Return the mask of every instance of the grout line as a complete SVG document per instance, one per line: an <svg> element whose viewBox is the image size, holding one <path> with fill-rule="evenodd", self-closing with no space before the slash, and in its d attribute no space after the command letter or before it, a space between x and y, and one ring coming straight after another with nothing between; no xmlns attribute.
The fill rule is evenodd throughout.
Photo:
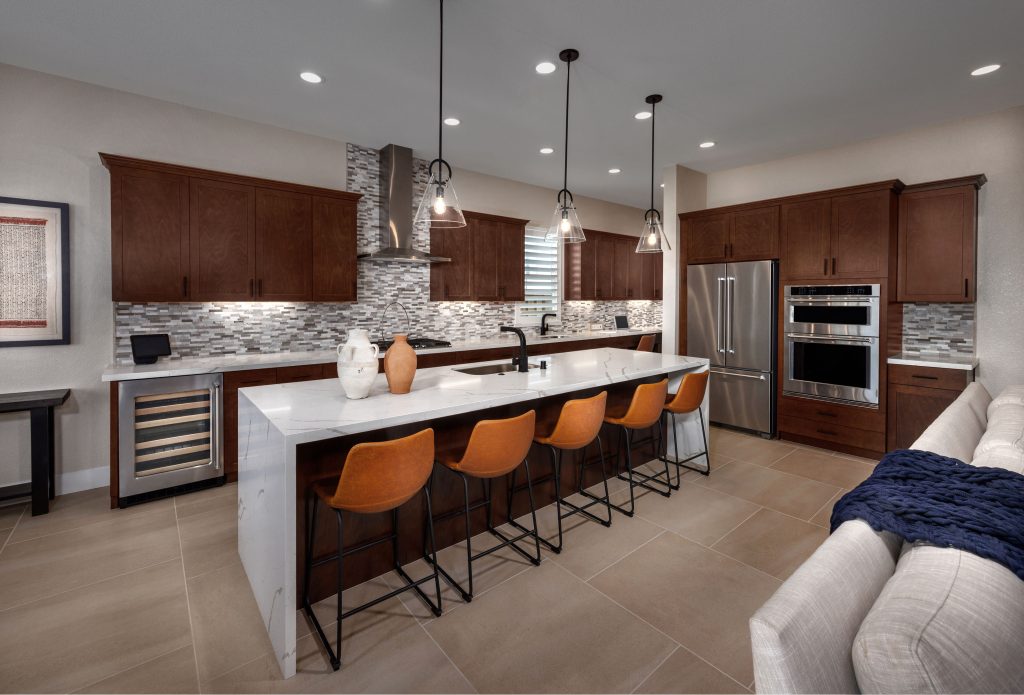
<svg viewBox="0 0 1024 695"><path fill-rule="evenodd" d="M651 538L634 548L610 565L604 568L586 580L580 580L589 585L592 580L612 567L612 566L621 562L647 545L665 534L668 530L664 529L663 530ZM578 579L578 577L559 565L559 567Z"/></svg>
<svg viewBox="0 0 1024 695"><path fill-rule="evenodd" d="M682 648L680 644L673 650L653 668L653 670L644 678L630 691L631 695L637 691L642 686L675 654Z"/></svg>
<svg viewBox="0 0 1024 695"><path fill-rule="evenodd" d="M177 515L177 499L175 496L172 506L174 511L175 521L175 528L178 536L179 552L186 602L193 653L194 661L197 692L201 692L202 688L201 679L199 674L198 653L196 647L196 639L191 611L187 574L185 569L183 551L180 528Z"/></svg>
<svg viewBox="0 0 1024 695"><path fill-rule="evenodd" d="M472 688L475 693L480 693L479 689L475 685L462 670L429 631L424 623L416 620L419 626L427 636L437 647L446 658L459 675L462 676L466 683Z"/></svg>
<svg viewBox="0 0 1024 695"><path fill-rule="evenodd" d="M710 549L723 540L760 512L766 509L765 507L759 505L759 508L753 512L739 523L730 529L723 535L711 543L705 546Z"/></svg>
<svg viewBox="0 0 1024 695"><path fill-rule="evenodd" d="M820 507L818 509L810 518L811 520L815 517L831 503L839 495L844 493L842 487L839 492L836 493ZM813 525L820 526L817 524L815 524L808 519L807 523L811 523ZM822 526L822 528L828 528L827 524L826 526Z"/></svg>
<svg viewBox="0 0 1024 695"><path fill-rule="evenodd" d="M176 647L160 654L128 667L109 674L80 686L71 693L78 693L87 688L108 679L123 674L136 668L139 668L182 649L189 645Z"/></svg>
<svg viewBox="0 0 1024 695"><path fill-rule="evenodd" d="M28 507L27 503L22 509L21 513L15 523L11 528L0 549L0 555L3 551L8 546L12 537L13 537L16 530L29 507Z"/></svg>
<svg viewBox="0 0 1024 695"><path fill-rule="evenodd" d="M641 517L633 517L651 525L656 529L661 529L658 533L613 561L602 567L597 571L581 581L588 582L601 573L602 573L652 541L664 534L667 529L659 525Z"/></svg>
<svg viewBox="0 0 1024 695"><path fill-rule="evenodd" d="M134 520L140 517L151 516L160 513L161 509L158 507L151 509L143 510L140 512L123 516L116 514L107 517L68 528L52 531L9 543L9 545L15 545L29 542L82 530L103 523L107 523L113 521L119 521L123 519ZM126 510L107 510L113 512L117 511L122 513ZM173 512L173 506L171 510Z"/></svg>

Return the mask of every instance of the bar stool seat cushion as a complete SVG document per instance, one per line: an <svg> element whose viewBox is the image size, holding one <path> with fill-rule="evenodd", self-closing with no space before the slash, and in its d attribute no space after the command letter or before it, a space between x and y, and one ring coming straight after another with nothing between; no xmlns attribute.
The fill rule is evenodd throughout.
<svg viewBox="0 0 1024 695"><path fill-rule="evenodd" d="M703 402L710 372L706 371L698 373L689 373L684 376L678 390L675 394L668 394L666 399L665 410L678 414L687 414L693 412L699 408Z"/></svg>
<svg viewBox="0 0 1024 695"><path fill-rule="evenodd" d="M458 460L453 460L449 452L437 460L452 470L477 478L492 478L506 475L519 466L526 457L532 443L536 422L536 412L532 410L517 417L498 420L482 420L475 425L464 453Z"/></svg>
<svg viewBox="0 0 1024 695"><path fill-rule="evenodd" d="M644 429L650 427L659 421L666 400L668 379L659 382L637 386L632 399L627 409L623 412L616 408L611 408L604 419L606 423L622 426L631 429Z"/></svg>
<svg viewBox="0 0 1024 695"><path fill-rule="evenodd" d="M554 427L550 432L544 433L536 432L534 439L536 443L566 450L580 449L591 443L598 435L604 419L607 401L607 391L602 392L590 398L570 400L564 404Z"/></svg>

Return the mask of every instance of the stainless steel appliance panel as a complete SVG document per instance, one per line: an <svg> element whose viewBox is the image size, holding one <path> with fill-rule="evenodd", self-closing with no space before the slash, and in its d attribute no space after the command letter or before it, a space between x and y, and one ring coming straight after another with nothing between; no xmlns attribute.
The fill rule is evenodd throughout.
<svg viewBox="0 0 1024 695"><path fill-rule="evenodd" d="M790 395L807 396L856 404L877 407L879 402L879 351L878 338L853 336L830 336L803 334L787 334L785 338L785 370L783 392Z"/></svg>
<svg viewBox="0 0 1024 695"><path fill-rule="evenodd" d="M709 359L712 365L724 365L726 360L725 349L725 326L724 315L726 295L726 264L709 264L707 265L692 265L687 267L687 355Z"/></svg>
<svg viewBox="0 0 1024 695"><path fill-rule="evenodd" d="M880 284L866 285L804 287L800 286L787 286L784 312L785 332L818 335L879 337L880 311ZM799 293L816 290L818 294L808 295ZM854 290L865 294L853 294ZM831 291L836 294L826 294Z"/></svg>
<svg viewBox="0 0 1024 695"><path fill-rule="evenodd" d="M775 318L774 305L774 263L770 261L739 262L725 265L726 285L725 291L726 299L725 321L726 353L725 365L731 368L769 372L773 370L773 355Z"/></svg>
<svg viewBox="0 0 1024 695"><path fill-rule="evenodd" d="M711 422L767 433L772 433L773 394L771 374L766 372L755 372L716 368L712 368L709 381L710 415Z"/></svg>

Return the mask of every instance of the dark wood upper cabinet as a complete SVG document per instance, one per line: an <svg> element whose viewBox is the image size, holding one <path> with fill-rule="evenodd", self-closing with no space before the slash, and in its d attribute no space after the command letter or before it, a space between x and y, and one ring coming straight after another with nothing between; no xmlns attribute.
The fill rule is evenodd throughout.
<svg viewBox="0 0 1024 695"><path fill-rule="evenodd" d="M825 278L829 276L831 253L830 199L824 198L783 204L780 211L781 225L780 271L783 278L794 280L807 280Z"/></svg>
<svg viewBox="0 0 1024 695"><path fill-rule="evenodd" d="M430 271L430 301L520 301L525 299L525 235L527 221L490 214L463 211L468 225L461 228L431 229L431 254L450 258L452 262L432 264Z"/></svg>
<svg viewBox="0 0 1024 695"><path fill-rule="evenodd" d="M727 261L731 219L731 214L722 214L693 217L685 217L681 220L683 232L686 240L687 258L687 264L694 264L722 262Z"/></svg>
<svg viewBox="0 0 1024 695"><path fill-rule="evenodd" d="M525 301L525 223L502 223L500 227L500 263L498 269L499 289L502 301Z"/></svg>
<svg viewBox="0 0 1024 695"><path fill-rule="evenodd" d="M433 265L432 269L437 268L443 272L442 299L452 301L467 301L473 299L472 256L472 234L474 225L471 223L464 227L456 228L448 228L440 230L443 239L442 250L442 255L451 259L448 263Z"/></svg>
<svg viewBox="0 0 1024 695"><path fill-rule="evenodd" d="M642 269L642 275L641 290L640 295L636 298L645 299L651 299L656 300L661 298L663 263L663 253L636 254L641 257Z"/></svg>
<svg viewBox="0 0 1024 695"><path fill-rule="evenodd" d="M628 259L627 299L642 299L646 298L644 291L644 257L654 255L646 253L642 254L634 252L637 244L637 239L631 237L626 240Z"/></svg>
<svg viewBox="0 0 1024 695"><path fill-rule="evenodd" d="M482 301L498 301L502 298L499 286L499 270L501 266L500 251L501 243L501 231L499 223L494 221L468 218L467 221L471 229L472 257L473 298Z"/></svg>
<svg viewBox="0 0 1024 695"><path fill-rule="evenodd" d="M191 299L195 301L244 301L255 297L255 187L246 185L191 177L189 201Z"/></svg>
<svg viewBox="0 0 1024 695"><path fill-rule="evenodd" d="M587 241L580 244L566 244L563 252L564 298L568 300L604 300L661 299L661 280L662 254L639 254L635 252L638 237L590 230L585 230Z"/></svg>
<svg viewBox="0 0 1024 695"><path fill-rule="evenodd" d="M616 244L614 236L609 234L587 232L588 243L595 243L595 279L596 289L595 298L599 300L615 299L615 291L614 275Z"/></svg>
<svg viewBox="0 0 1024 695"><path fill-rule="evenodd" d="M563 244L563 271L564 277L563 286L564 300L597 300L597 288L596 281L597 275L596 260L597 240L598 232L587 230L585 232L587 239L584 243Z"/></svg>
<svg viewBox="0 0 1024 695"><path fill-rule="evenodd" d="M731 217L728 260L735 261L761 260L779 258L779 206L772 206L743 210L732 213Z"/></svg>
<svg viewBox="0 0 1024 695"><path fill-rule="evenodd" d="M626 237L613 235L614 253L612 283L612 299L620 300L629 298L631 273L631 268L633 264L634 248L636 241Z"/></svg>
<svg viewBox="0 0 1024 695"><path fill-rule="evenodd" d="M261 188L256 190L256 298L263 301L312 301L312 201L310 195Z"/></svg>
<svg viewBox="0 0 1024 695"><path fill-rule="evenodd" d="M313 302L348 302L357 300L357 201L315 196L312 201L312 251L313 265L312 284Z"/></svg>
<svg viewBox="0 0 1024 695"><path fill-rule="evenodd" d="M831 256L829 264L830 277L847 279L870 278L883 278L888 276L890 251L895 234L897 199L893 190L885 189L831 198Z"/></svg>
<svg viewBox="0 0 1024 695"><path fill-rule="evenodd" d="M178 302L190 299L189 274L189 181L186 175L122 167L107 162L110 172L111 188L112 299L116 301Z"/></svg>
<svg viewBox="0 0 1024 695"><path fill-rule="evenodd" d="M984 174L965 178L908 186L900 195L898 243L897 300L901 302L975 302L978 189L987 181Z"/></svg>

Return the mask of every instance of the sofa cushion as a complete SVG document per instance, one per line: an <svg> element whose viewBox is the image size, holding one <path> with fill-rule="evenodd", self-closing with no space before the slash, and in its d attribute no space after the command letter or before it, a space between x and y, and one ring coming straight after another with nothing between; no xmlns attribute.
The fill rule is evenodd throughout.
<svg viewBox="0 0 1024 695"><path fill-rule="evenodd" d="M989 414L1006 404L1024 405L1024 385L1007 386L994 400L987 406Z"/></svg>
<svg viewBox="0 0 1024 695"><path fill-rule="evenodd" d="M862 693L1024 692L1024 659L1020 658L1024 637L1024 583L1006 567L963 551L916 543L901 555L895 571L864 620L853 643L853 664Z"/></svg>
<svg viewBox="0 0 1024 695"><path fill-rule="evenodd" d="M979 419L969 404L959 399L950 404L912 445L911 448L932 452L969 463L974 457L974 451L985 430L984 422Z"/></svg>

